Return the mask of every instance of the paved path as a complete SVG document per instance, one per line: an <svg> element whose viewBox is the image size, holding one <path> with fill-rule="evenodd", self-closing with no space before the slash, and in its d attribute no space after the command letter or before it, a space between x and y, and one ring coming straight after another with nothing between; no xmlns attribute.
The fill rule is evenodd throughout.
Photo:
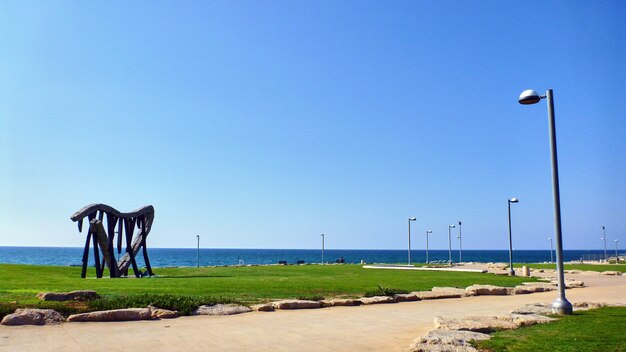
<svg viewBox="0 0 626 352"><path fill-rule="evenodd" d="M453 316L502 314L528 303L552 302L556 296L555 291L525 295L507 296L482 296L457 299L434 300L353 307L339 307L311 310L256 312L224 317L194 316L168 320L113 323L67 323L54 326L34 326L12 327L0 326L0 351L186 351L349 351L404 351L413 339L433 328L433 318L438 315ZM626 276L618 277L567 275L567 277L585 281L591 287L567 290L568 299L573 302L605 302L613 304L626 304Z"/></svg>

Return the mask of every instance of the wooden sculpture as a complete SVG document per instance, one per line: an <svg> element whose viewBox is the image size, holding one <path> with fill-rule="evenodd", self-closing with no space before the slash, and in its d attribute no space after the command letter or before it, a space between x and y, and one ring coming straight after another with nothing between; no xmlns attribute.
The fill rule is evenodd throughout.
<svg viewBox="0 0 626 352"><path fill-rule="evenodd" d="M88 217L89 227L82 259L82 265L81 278L85 278L88 264L90 241L92 241L96 273L97 278L102 278L105 266L109 269L110 277L115 278L128 275L128 269L131 264L135 275L140 278L144 275L138 268L134 257L142 250L148 276L154 275L148 257L146 243L146 238L151 229L154 218L154 207L149 205L128 213L122 213L106 204L92 204L84 207L71 216L72 221L77 222L79 231L82 232L83 218ZM126 247L125 254L116 262L114 252L114 244L117 245L117 255L122 252L123 240ZM137 234L133 237L135 225L138 230ZM103 220L106 213L106 231ZM99 258L102 253L102 262Z"/></svg>

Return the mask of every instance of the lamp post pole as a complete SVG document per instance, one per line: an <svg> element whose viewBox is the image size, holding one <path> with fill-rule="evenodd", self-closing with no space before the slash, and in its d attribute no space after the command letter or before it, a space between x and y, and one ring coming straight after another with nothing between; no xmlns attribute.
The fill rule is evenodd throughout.
<svg viewBox="0 0 626 352"><path fill-rule="evenodd" d="M321 236L322 244L322 265L325 265L324 256L324 241L325 237L323 233L319 236Z"/></svg>
<svg viewBox="0 0 626 352"><path fill-rule="evenodd" d="M603 234L602 241L603 239L604 245L604 257L606 263L608 260L606 244L606 237L605 230L605 226L602 226Z"/></svg>
<svg viewBox="0 0 626 352"><path fill-rule="evenodd" d="M548 238L550 242L550 263L553 263L553 249L552 240L550 237Z"/></svg>
<svg viewBox="0 0 626 352"><path fill-rule="evenodd" d="M539 96L534 90L527 90L523 92L518 99L519 103L524 105L537 103L543 98L547 98L548 103L549 131L552 171L552 178L554 205L554 215L556 246L556 251L559 295L552 305L552 309L554 313L565 315L571 315L573 312L572 304L566 299L565 294L562 243L560 199L556 137L555 115L554 110L553 93L552 89L548 89L545 96Z"/></svg>
<svg viewBox="0 0 626 352"><path fill-rule="evenodd" d="M429 252L428 235L433 232L431 230L427 230L426 233L426 264L430 263L429 262Z"/></svg>
<svg viewBox="0 0 626 352"><path fill-rule="evenodd" d="M409 217L408 220L408 266L412 265L411 264L411 223L412 221L416 221L416 218L414 217Z"/></svg>
<svg viewBox="0 0 626 352"><path fill-rule="evenodd" d="M451 267L452 263L451 246L451 228L455 228L455 225L450 225L448 226L449 248L449 264Z"/></svg>
<svg viewBox="0 0 626 352"><path fill-rule="evenodd" d="M513 267L512 258L512 247L511 214L511 203L517 203L519 202L517 198L510 198L512 199L508 199L508 223L509 245L509 275L511 276L515 276L515 272Z"/></svg>
<svg viewBox="0 0 626 352"><path fill-rule="evenodd" d="M463 262L462 261L462 243L461 226L462 225L461 221L458 222L459 228L459 233L458 237L459 241L459 263Z"/></svg>
<svg viewBox="0 0 626 352"><path fill-rule="evenodd" d="M196 235L197 239L197 268L199 268L199 240L200 236L198 235Z"/></svg>

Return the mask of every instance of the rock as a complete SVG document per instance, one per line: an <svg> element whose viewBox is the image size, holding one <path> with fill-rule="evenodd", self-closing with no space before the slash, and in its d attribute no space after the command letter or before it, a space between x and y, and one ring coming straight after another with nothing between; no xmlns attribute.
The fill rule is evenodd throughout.
<svg viewBox="0 0 626 352"><path fill-rule="evenodd" d="M579 288L584 287L584 282L575 280L571 280L573 281L566 281L565 284L566 288Z"/></svg>
<svg viewBox="0 0 626 352"><path fill-rule="evenodd" d="M455 298L460 298L464 295L458 292L436 291L414 291L416 292L411 292L411 294L415 294L420 300L442 299Z"/></svg>
<svg viewBox="0 0 626 352"><path fill-rule="evenodd" d="M569 274L581 274L581 270L565 270L562 272Z"/></svg>
<svg viewBox="0 0 626 352"><path fill-rule="evenodd" d="M352 306L361 305L362 303L360 300L356 299L333 299L329 300L322 300L321 303L323 307L342 306Z"/></svg>
<svg viewBox="0 0 626 352"><path fill-rule="evenodd" d="M192 312L192 315L203 315L218 316L231 315L249 312L252 310L248 307L239 305L225 304L217 304L212 306L204 305L200 306Z"/></svg>
<svg viewBox="0 0 626 352"><path fill-rule="evenodd" d="M61 314L54 310L50 309L37 309L25 308L23 309L17 309L14 313L6 315L2 320L0 324L13 326L20 325L34 325L57 324L66 320Z"/></svg>
<svg viewBox="0 0 626 352"><path fill-rule="evenodd" d="M603 275L616 276L621 276L622 274L621 272L617 271L604 271L599 274Z"/></svg>
<svg viewBox="0 0 626 352"><path fill-rule="evenodd" d="M400 302L417 301L421 299L417 296L418 295L412 293L407 293L409 294L397 294L393 296L396 302Z"/></svg>
<svg viewBox="0 0 626 352"><path fill-rule="evenodd" d="M520 308L510 311L511 314L526 314L541 315L552 314L552 309L551 304L547 303L537 303L533 304L529 304L525 305Z"/></svg>
<svg viewBox="0 0 626 352"><path fill-rule="evenodd" d="M275 309L310 309L321 308L321 303L317 301L303 300L281 300L283 301L278 301L271 303Z"/></svg>
<svg viewBox="0 0 626 352"><path fill-rule="evenodd" d="M395 301L394 297L388 296L376 296L372 297L364 297L359 299L359 301L361 301L363 305L377 304L384 303L395 303Z"/></svg>
<svg viewBox="0 0 626 352"><path fill-rule="evenodd" d="M265 312L270 311L274 311L274 308L272 304L271 303L268 303L264 304L260 304L254 305L250 308L254 311L263 311Z"/></svg>
<svg viewBox="0 0 626 352"><path fill-rule="evenodd" d="M459 294L463 297L473 296L477 295L473 292L470 292L464 289L453 287L433 287L432 290L434 292L440 293Z"/></svg>
<svg viewBox="0 0 626 352"><path fill-rule="evenodd" d="M91 290L78 290L80 291L75 291L64 293L46 292L42 292L38 293L36 297L39 299L47 301L66 301L70 300L83 301L87 301L97 299L101 297L95 291Z"/></svg>
<svg viewBox="0 0 626 352"><path fill-rule="evenodd" d="M577 310L581 310L594 309L604 307L608 305L606 303L588 302L574 302L573 305L574 308L577 308Z"/></svg>
<svg viewBox="0 0 626 352"><path fill-rule="evenodd" d="M152 306L148 306L148 307L151 311L151 317L154 319L166 319L177 318L180 314L176 311L165 309L160 308Z"/></svg>
<svg viewBox="0 0 626 352"><path fill-rule="evenodd" d="M476 295L507 295L513 289L509 288L490 285L473 285L466 288L466 291Z"/></svg>
<svg viewBox="0 0 626 352"><path fill-rule="evenodd" d="M512 294L526 294L540 292L545 292L555 290L556 288L553 284L539 283L524 283L524 284L517 286L512 290Z"/></svg>
<svg viewBox="0 0 626 352"><path fill-rule="evenodd" d="M422 343L415 341L409 346L408 351L411 352L479 352L470 345L459 346L451 345L434 345Z"/></svg>
<svg viewBox="0 0 626 352"><path fill-rule="evenodd" d="M487 266L487 268L491 269L504 270L508 269L508 264L504 263L489 263Z"/></svg>
<svg viewBox="0 0 626 352"><path fill-rule="evenodd" d="M459 330L471 331L485 333L490 333L499 330L517 329L517 325L510 321L502 320L492 316L480 317L470 317L461 319L441 317L437 316L434 320L434 326L436 329Z"/></svg>
<svg viewBox="0 0 626 352"><path fill-rule="evenodd" d="M91 322L114 321L126 321L147 320L152 318L152 313L150 308L125 308L127 309L122 309L103 311L97 311L85 313L70 315L67 320L69 322Z"/></svg>
<svg viewBox="0 0 626 352"><path fill-rule="evenodd" d="M446 330L432 330L425 335L414 340L409 347L409 351L477 351L471 346L470 341L474 340L476 341L489 339L491 335L468 331Z"/></svg>
<svg viewBox="0 0 626 352"><path fill-rule="evenodd" d="M583 270L582 275L592 276L595 276L600 275L600 272L596 271L586 270L588 271L584 271Z"/></svg>
<svg viewBox="0 0 626 352"><path fill-rule="evenodd" d="M556 319L542 315L532 314L511 314L507 315L499 316L497 318L504 321L510 321L518 327L522 327L535 325L555 321Z"/></svg>

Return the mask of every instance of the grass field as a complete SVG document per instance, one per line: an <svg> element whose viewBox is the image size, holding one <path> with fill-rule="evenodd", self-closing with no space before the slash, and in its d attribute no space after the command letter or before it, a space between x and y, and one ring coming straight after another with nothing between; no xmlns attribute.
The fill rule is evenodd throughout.
<svg viewBox="0 0 626 352"><path fill-rule="evenodd" d="M475 343L482 351L505 352L530 352L543 351L572 352L576 351L619 352L626 351L626 336L624 332L626 317L626 307L607 307L593 310L577 312L571 316L564 316L557 322L512 330L494 333L491 340Z"/></svg>
<svg viewBox="0 0 626 352"><path fill-rule="evenodd" d="M466 287L473 284L492 284L502 286L514 286L525 281L535 281L531 278L513 277L476 273L364 269L358 265L327 265L228 267L202 268L155 268L156 277L139 279L133 278L112 279L108 278L95 279L93 270L88 273L88 278L80 279L80 267L40 266L0 264L0 302L10 303L11 307L30 305L43 305L34 296L39 292L65 292L74 290L91 289L108 299L115 299L121 296L166 295L193 297L213 297L212 301L236 301L248 304L280 298L335 297L359 297L379 286L407 291L428 290L435 286L445 286Z"/></svg>
<svg viewBox="0 0 626 352"><path fill-rule="evenodd" d="M565 264L564 267L565 270L571 270L594 271L618 271L623 273L626 272L626 264ZM538 269L556 269L556 264L550 264L539 263L535 264L523 264L531 268ZM521 271L521 264L513 264L517 271L518 265Z"/></svg>

